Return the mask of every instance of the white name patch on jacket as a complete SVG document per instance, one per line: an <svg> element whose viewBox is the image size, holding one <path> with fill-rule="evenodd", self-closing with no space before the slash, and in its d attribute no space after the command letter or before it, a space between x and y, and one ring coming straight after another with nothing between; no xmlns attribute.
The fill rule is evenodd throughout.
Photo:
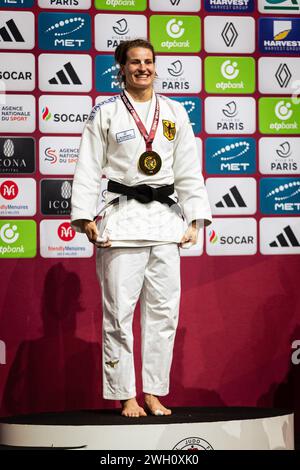
<svg viewBox="0 0 300 470"><path fill-rule="evenodd" d="M131 139L135 139L136 136L135 133L134 129L131 129L127 130L120 132L116 134L116 140L119 144L123 142Z"/></svg>

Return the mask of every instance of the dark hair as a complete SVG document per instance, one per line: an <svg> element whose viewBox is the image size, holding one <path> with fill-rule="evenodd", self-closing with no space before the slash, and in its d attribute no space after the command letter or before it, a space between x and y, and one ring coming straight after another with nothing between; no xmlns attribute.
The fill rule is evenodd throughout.
<svg viewBox="0 0 300 470"><path fill-rule="evenodd" d="M120 66L126 64L127 58L127 54L128 50L134 48L138 47L145 48L151 50L153 57L153 61L155 64L155 54L153 46L148 40L139 38L132 40L122 41L116 48L114 56L115 58L115 62ZM125 83L125 78L122 74L121 69L118 73L118 77L121 82Z"/></svg>

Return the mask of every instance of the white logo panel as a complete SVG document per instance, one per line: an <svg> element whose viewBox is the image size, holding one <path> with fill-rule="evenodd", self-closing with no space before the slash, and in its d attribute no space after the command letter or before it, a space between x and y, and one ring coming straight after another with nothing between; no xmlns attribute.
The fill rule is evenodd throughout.
<svg viewBox="0 0 300 470"><path fill-rule="evenodd" d="M35 58L33 54L29 53L0 53L0 80L4 86L3 91L32 91L35 87Z"/></svg>
<svg viewBox="0 0 300 470"><path fill-rule="evenodd" d="M226 53L230 54L241 53L252 53L255 49L255 23L254 19L250 17L225 16L207 16L204 21L204 47L206 52L217 53Z"/></svg>
<svg viewBox="0 0 300 470"><path fill-rule="evenodd" d="M196 12L200 11L201 5L201 0L162 0L150 0L149 6L152 11L165 12L165 11L186 12Z"/></svg>
<svg viewBox="0 0 300 470"><path fill-rule="evenodd" d="M300 137L268 137L259 139L259 171L263 174L300 174Z"/></svg>
<svg viewBox="0 0 300 470"><path fill-rule="evenodd" d="M0 178L0 217L9 217L32 216L36 214L36 181L31 178Z"/></svg>
<svg viewBox="0 0 300 470"><path fill-rule="evenodd" d="M203 254L204 244L204 228L200 228L199 230L197 243L189 248L180 248L180 256L185 257L196 256L200 256Z"/></svg>
<svg viewBox="0 0 300 470"><path fill-rule="evenodd" d="M35 122L35 97L31 95L20 95L6 94L3 101L0 104L0 123L1 133L15 133L13 132L22 133L33 133L36 127Z"/></svg>
<svg viewBox="0 0 300 470"><path fill-rule="evenodd" d="M66 10L67 7L69 7L73 10L82 10L89 9L91 6L91 0L58 0L38 0L38 3L39 7L46 9L62 9Z"/></svg>
<svg viewBox="0 0 300 470"><path fill-rule="evenodd" d="M213 214L224 215L254 214L256 211L256 180L253 178L229 178L224 177L220 178L208 178L206 181L206 186L212 211Z"/></svg>
<svg viewBox="0 0 300 470"><path fill-rule="evenodd" d="M60 92L89 92L92 87L92 60L89 55L77 54L70 55L62 54L41 54L39 57L39 89L43 91Z"/></svg>
<svg viewBox="0 0 300 470"><path fill-rule="evenodd" d="M123 41L134 39L138 37L143 38L147 38L147 20L145 16L141 15L128 15L104 14L102 13L95 16L95 48L99 51L114 51L118 44Z"/></svg>
<svg viewBox="0 0 300 470"><path fill-rule="evenodd" d="M257 226L255 218L214 218L213 223L206 228L206 250L208 255L215 256L247 255L254 255L257 250Z"/></svg>
<svg viewBox="0 0 300 470"><path fill-rule="evenodd" d="M62 96L42 95L39 99L39 127L41 132L46 133L82 133L85 123L92 109L92 99L87 96Z"/></svg>
<svg viewBox="0 0 300 470"><path fill-rule="evenodd" d="M261 57L258 62L259 92L266 94L299 94L300 86L300 58L276 57Z"/></svg>
<svg viewBox="0 0 300 470"><path fill-rule="evenodd" d="M35 38L34 34L35 28L35 18L33 12L0 11L0 49L19 49L28 50L33 49L35 42Z"/></svg>
<svg viewBox="0 0 300 470"><path fill-rule="evenodd" d="M65 137L42 137L39 142L40 171L42 174L63 175L74 175L75 167L78 157L80 141L80 137Z"/></svg>
<svg viewBox="0 0 300 470"><path fill-rule="evenodd" d="M270 217L271 218L262 218L260 221L260 250L261 254L270 255L296 254L300 254L300 217L278 217L274 218Z"/></svg>
<svg viewBox="0 0 300 470"><path fill-rule="evenodd" d="M156 69L158 76L154 82L155 90L159 93L171 94L194 93L199 93L201 90L201 59L196 56L156 56Z"/></svg>
<svg viewBox="0 0 300 470"><path fill-rule="evenodd" d="M70 227L70 220L65 220L61 219L59 220L42 220L40 224L40 248L41 256L45 258L88 258L93 256L93 244L90 242L85 234L76 232Z"/></svg>
<svg viewBox="0 0 300 470"><path fill-rule="evenodd" d="M255 110L256 104L254 98L242 97L209 97L205 99L205 128L207 133L212 134L254 134L256 127L256 115Z"/></svg>

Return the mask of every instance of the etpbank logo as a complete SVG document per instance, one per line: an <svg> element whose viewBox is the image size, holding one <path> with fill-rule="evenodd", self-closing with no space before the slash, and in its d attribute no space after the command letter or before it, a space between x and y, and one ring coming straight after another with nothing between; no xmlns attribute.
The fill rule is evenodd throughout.
<svg viewBox="0 0 300 470"><path fill-rule="evenodd" d="M242 137L240 138L206 138L205 151L206 172L209 174L248 174L255 173L256 169L256 157L255 159L256 152L255 139Z"/></svg>
<svg viewBox="0 0 300 470"><path fill-rule="evenodd" d="M176 96L172 97L171 98L181 103L184 107L187 113L195 135L201 132L202 125L201 124L201 102L199 98L195 97L174 97Z"/></svg>
<svg viewBox="0 0 300 470"><path fill-rule="evenodd" d="M254 9L254 0L205 0L205 7L206 11L213 12L223 12L227 13L244 12L252 12Z"/></svg>
<svg viewBox="0 0 300 470"><path fill-rule="evenodd" d="M300 18L295 18L286 17L284 18L259 18L259 45L260 51L264 53L281 54L293 54L298 55L300 52Z"/></svg>
<svg viewBox="0 0 300 470"><path fill-rule="evenodd" d="M260 182L260 200L261 212L265 214L300 214L300 178L291 178L262 178Z"/></svg>
<svg viewBox="0 0 300 470"><path fill-rule="evenodd" d="M91 47L91 20L89 14L81 13L49 13L43 12L38 16L39 46L40 48L46 50L66 50L70 51L81 50L89 50Z"/></svg>
<svg viewBox="0 0 300 470"><path fill-rule="evenodd" d="M114 56L110 55L97 55L96 58L95 65L96 65L95 69L96 77L95 75L96 90L102 93L117 93L121 91L120 84L118 78L118 74L120 69L119 65L115 63Z"/></svg>

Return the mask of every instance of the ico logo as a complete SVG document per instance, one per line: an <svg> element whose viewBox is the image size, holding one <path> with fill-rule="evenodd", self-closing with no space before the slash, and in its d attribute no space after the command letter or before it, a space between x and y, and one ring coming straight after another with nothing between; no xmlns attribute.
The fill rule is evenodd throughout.
<svg viewBox="0 0 300 470"><path fill-rule="evenodd" d="M186 450L190 451L209 450L214 450L211 444L207 441L201 438L197 437L189 437L180 441L174 446L172 450Z"/></svg>

